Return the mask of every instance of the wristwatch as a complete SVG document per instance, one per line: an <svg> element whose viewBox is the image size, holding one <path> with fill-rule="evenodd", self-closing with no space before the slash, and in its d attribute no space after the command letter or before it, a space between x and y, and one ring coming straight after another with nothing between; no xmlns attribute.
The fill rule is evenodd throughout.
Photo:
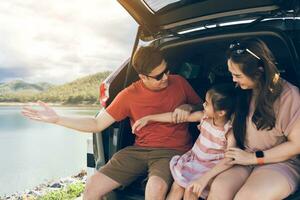
<svg viewBox="0 0 300 200"><path fill-rule="evenodd" d="M259 165L263 165L264 163L264 152L262 151L256 151L255 153L257 161L258 166Z"/></svg>

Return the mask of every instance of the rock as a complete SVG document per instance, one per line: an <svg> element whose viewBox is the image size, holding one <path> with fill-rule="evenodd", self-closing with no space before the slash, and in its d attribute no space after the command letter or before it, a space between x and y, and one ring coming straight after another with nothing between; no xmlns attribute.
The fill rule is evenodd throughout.
<svg viewBox="0 0 300 200"><path fill-rule="evenodd" d="M44 194L42 192L38 191L32 191L32 195L35 196L42 196Z"/></svg>
<svg viewBox="0 0 300 200"><path fill-rule="evenodd" d="M84 170L83 170L78 174L73 177L76 178L82 178L87 175L87 172Z"/></svg>
<svg viewBox="0 0 300 200"><path fill-rule="evenodd" d="M29 195L33 194L33 191L32 190L27 193Z"/></svg>
<svg viewBox="0 0 300 200"><path fill-rule="evenodd" d="M66 184L70 184L76 181L77 180L71 177L66 177L68 178L64 178L60 180L61 183Z"/></svg>
<svg viewBox="0 0 300 200"><path fill-rule="evenodd" d="M57 182L55 183L54 183L51 185L49 186L52 188L62 188L62 184Z"/></svg>

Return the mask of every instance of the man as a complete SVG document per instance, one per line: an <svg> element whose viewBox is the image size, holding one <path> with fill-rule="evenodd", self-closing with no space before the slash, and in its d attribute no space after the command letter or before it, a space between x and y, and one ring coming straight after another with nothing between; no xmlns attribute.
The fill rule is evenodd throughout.
<svg viewBox="0 0 300 200"><path fill-rule="evenodd" d="M45 108L43 111L38 111L28 107L23 108L23 115L35 120L53 123L84 132L100 132L115 122L129 117L132 125L137 120L149 114L155 114L173 111L173 119L174 123L170 124L166 123L152 123L138 131L135 131L136 136L134 145L125 148L116 153L108 163L91 176L87 182L84 194L84 199L89 200L101 199L106 194L116 188L128 185L141 175L148 173L148 181L146 185L145 198L154 200L165 199L167 191L173 180L169 168L169 161L174 156L182 153L190 149L191 145L190 138L187 128L187 123L179 123L184 121L196 105L201 105L201 100L184 78L177 75L170 75L166 62L158 49L153 47L142 47L138 49L133 58L133 65L139 76L140 80L121 91L109 106L101 111L97 118L72 118L57 115L55 111L42 102L38 102Z"/></svg>

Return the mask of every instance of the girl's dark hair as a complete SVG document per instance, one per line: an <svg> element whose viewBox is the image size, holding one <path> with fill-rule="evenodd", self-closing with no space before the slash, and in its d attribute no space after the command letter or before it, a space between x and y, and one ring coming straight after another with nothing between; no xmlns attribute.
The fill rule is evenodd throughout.
<svg viewBox="0 0 300 200"><path fill-rule="evenodd" d="M225 115L225 116L227 120L230 119L235 109L235 104L236 100L235 89L233 85L234 84L227 83L229 84L225 83L224 84L220 84L212 86L207 92L210 96L212 103L212 105L215 111L219 111L224 110L226 114Z"/></svg>
<svg viewBox="0 0 300 200"><path fill-rule="evenodd" d="M235 48L229 48L227 52L227 59L239 66L241 71L255 83L257 88L256 100L254 106L254 113L252 117L252 121L256 126L257 130L265 130L263 129L271 130L275 125L276 120L273 105L276 99L278 98L282 91L282 81L279 77L279 72L275 64L274 56L264 42L257 38L252 38L239 41L239 47ZM240 90L237 101L236 113L233 122L233 131L239 147L243 149L246 133L246 120L249 113L249 108L252 94L252 90L246 91Z"/></svg>

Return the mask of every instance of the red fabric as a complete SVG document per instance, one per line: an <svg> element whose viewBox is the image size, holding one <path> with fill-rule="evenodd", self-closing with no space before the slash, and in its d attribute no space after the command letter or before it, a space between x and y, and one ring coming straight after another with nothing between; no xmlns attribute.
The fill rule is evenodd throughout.
<svg viewBox="0 0 300 200"><path fill-rule="evenodd" d="M129 116L132 125L137 120L147 115L156 114L175 111L174 110L179 106L183 104L200 104L202 101L185 79L177 75L169 75L168 83L169 83L168 87L159 91L151 91L145 87L141 80L134 83L119 93L112 103L108 106L107 111L115 120L120 121ZM188 123L183 123L177 124L154 122L156 123L151 123L144 127L136 133L135 144L136 145L144 147L155 147L176 149L182 151L188 151L191 147L190 136L188 132Z"/></svg>

